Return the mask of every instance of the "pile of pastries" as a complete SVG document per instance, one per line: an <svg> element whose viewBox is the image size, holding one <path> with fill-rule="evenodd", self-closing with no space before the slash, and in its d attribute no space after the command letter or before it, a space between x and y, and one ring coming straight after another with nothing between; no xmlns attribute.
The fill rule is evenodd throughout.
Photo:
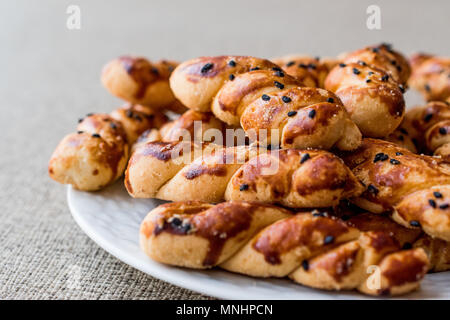
<svg viewBox="0 0 450 320"><path fill-rule="evenodd" d="M130 196L137 198L155 198L170 201L151 210L141 224L140 235L141 249L151 258L161 263L188 268L203 269L215 267L255 277L286 277L301 285L326 290L355 290L372 295L401 295L417 289L426 273L450 270L450 58L419 54L407 58L387 44L366 47L334 58L323 59L306 56L288 56L269 60L246 56L201 57L180 63L165 60L155 63L140 57L121 57L108 63L102 71L101 82L110 93L126 101L125 105L107 114L89 114L79 120L76 131L63 138L50 159L49 174L52 179L84 191L99 191L124 176L124 184ZM410 87L422 93L427 104L406 109L404 94Z"/></svg>

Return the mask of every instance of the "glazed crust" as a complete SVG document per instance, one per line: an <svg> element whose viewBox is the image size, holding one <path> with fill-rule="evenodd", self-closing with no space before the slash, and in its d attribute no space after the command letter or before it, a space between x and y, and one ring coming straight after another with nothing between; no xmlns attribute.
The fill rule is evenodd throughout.
<svg viewBox="0 0 450 320"><path fill-rule="evenodd" d="M251 139L257 139L261 142L279 145L284 148L328 148L335 147L345 150L355 149L360 144L361 134L356 126L350 119L338 97L324 89L302 88L303 84L298 80L283 72L281 68L267 60L250 57L221 56L219 57L204 57L188 61L177 67L170 79L172 88L175 94L187 107L200 111L212 111L217 118L233 126L241 125Z"/></svg>
<svg viewBox="0 0 450 320"><path fill-rule="evenodd" d="M361 147L353 153L344 154L343 158L345 162L351 169L357 178L365 184L367 190L358 197L351 200L356 204L370 212L379 213L394 210L393 219L408 228L421 227L429 235L450 241L450 210L446 204L450 203L450 195L448 191L450 184L450 166L441 158L414 154L389 142L373 139L364 139Z"/></svg>
<svg viewBox="0 0 450 320"><path fill-rule="evenodd" d="M76 133L69 134L59 143L51 157L48 167L50 177L56 181L65 184L70 184L78 190L89 191L99 190L118 179L123 174L129 155L131 146L142 132L150 128L158 128L168 120L164 115L141 106L128 104L115 110L110 114L89 114L79 122Z"/></svg>
<svg viewBox="0 0 450 320"><path fill-rule="evenodd" d="M128 102L135 104L140 104L155 109L159 109L173 106L174 111L182 111L183 108L177 103L169 85L169 78L173 70L177 66L176 62L164 60L154 63L142 57L123 56L109 62L102 70L101 80L106 89L112 94Z"/></svg>
<svg viewBox="0 0 450 320"><path fill-rule="evenodd" d="M178 202L159 206L151 211L141 224L140 235L141 247L146 254L156 261L172 265L201 269L217 266L227 270L256 277L288 277L300 284L316 288L331 290L355 289L371 295L394 295L403 294L418 288L420 281L428 270L429 262L427 256L421 247L402 251L399 243L395 237L384 231L366 231L362 232L339 219L317 211L300 213L295 216L283 209L252 202L225 202L214 206L201 202ZM380 283L374 287L368 284L367 268L375 266L380 270Z"/></svg>
<svg viewBox="0 0 450 320"><path fill-rule="evenodd" d="M446 57L437 57L430 55L419 54L411 57L413 68L412 74L409 80L409 85L420 92L426 101L444 101L450 98L450 58Z"/></svg>
<svg viewBox="0 0 450 320"><path fill-rule="evenodd" d="M290 55L272 59L273 62L281 67L289 75L299 80L307 87L324 88L325 79L334 64L330 64L330 61L304 55Z"/></svg>
<svg viewBox="0 0 450 320"><path fill-rule="evenodd" d="M199 200L213 202L219 202L225 200L253 200L268 203L277 203L291 207L331 206L337 204L342 198L358 195L363 189L351 172L338 157L326 151L316 150L305 151L294 149L267 151L266 149L249 146L231 147L226 148L217 146L183 142L173 143L150 142L137 149L130 159L125 178L126 187L131 196L141 198L154 197L165 200L178 201Z"/></svg>

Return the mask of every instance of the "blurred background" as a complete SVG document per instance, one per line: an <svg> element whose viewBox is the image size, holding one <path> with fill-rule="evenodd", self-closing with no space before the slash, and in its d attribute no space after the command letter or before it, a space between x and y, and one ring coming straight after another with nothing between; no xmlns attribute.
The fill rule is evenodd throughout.
<svg viewBox="0 0 450 320"><path fill-rule="evenodd" d="M50 180L47 175L47 162L55 146L64 135L75 130L77 119L89 112L108 112L120 105L120 101L108 94L99 81L102 66L112 58L125 54L143 55L152 59L162 58L184 60L198 56L225 54L252 55L266 58L293 53L305 53L317 56L330 56L380 42L387 42L407 54L420 51L449 56L450 0L416 1L343 0L339 1L252 1L234 0L220 1L192 0L188 1L48 0L37 1L3 0L0 4L0 92L2 99L0 124L2 131L0 165L2 170L0 181L2 209L0 213L0 261L0 298L110 298L163 298L171 289L177 298L198 298L202 296L163 284L124 265L100 249L83 234L71 219L65 198L66 189ZM83 270L85 286L76 293L65 290L66 265L75 263ZM72 5L80 7L81 29L67 29L67 8ZM369 5L379 6L381 15L381 29L371 30L367 27ZM122 284L128 289L118 290Z"/></svg>

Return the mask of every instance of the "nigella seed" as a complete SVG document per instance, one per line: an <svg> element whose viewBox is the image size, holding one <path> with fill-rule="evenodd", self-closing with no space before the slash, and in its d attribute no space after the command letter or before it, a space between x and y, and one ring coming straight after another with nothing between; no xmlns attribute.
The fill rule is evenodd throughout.
<svg viewBox="0 0 450 320"><path fill-rule="evenodd" d="M82 131L77 131L78 134L82 134L84 132Z"/></svg>
<svg viewBox="0 0 450 320"><path fill-rule="evenodd" d="M347 66L346 65L345 63L341 63L340 62L339 67L343 68Z"/></svg>
<svg viewBox="0 0 450 320"><path fill-rule="evenodd" d="M314 118L316 114L316 110L312 109L314 110L310 110L308 114L308 117L312 119Z"/></svg>
<svg viewBox="0 0 450 320"><path fill-rule="evenodd" d="M182 224L182 220L176 217L172 218L170 223L171 223L172 226L177 227L181 226Z"/></svg>
<svg viewBox="0 0 450 320"><path fill-rule="evenodd" d="M433 116L433 114L429 113L424 116L424 120L425 122L429 122Z"/></svg>
<svg viewBox="0 0 450 320"><path fill-rule="evenodd" d="M447 131L445 127L441 127L440 129L439 127L439 133L442 135L446 135L447 133Z"/></svg>
<svg viewBox="0 0 450 320"><path fill-rule="evenodd" d="M327 102L332 103L334 103L334 99L333 98L329 98L328 97Z"/></svg>
<svg viewBox="0 0 450 320"><path fill-rule="evenodd" d="M311 63L308 65L308 68L310 68L314 70L316 69L316 65Z"/></svg>
<svg viewBox="0 0 450 320"><path fill-rule="evenodd" d="M250 69L249 70L249 71L253 71L260 70L260 68L258 67L254 67Z"/></svg>
<svg viewBox="0 0 450 320"><path fill-rule="evenodd" d="M384 161L388 159L390 157L386 154L382 153L377 153L374 158L373 162L375 163L379 161Z"/></svg>
<svg viewBox="0 0 450 320"><path fill-rule="evenodd" d="M357 68L353 68L353 72L355 75L359 75L360 73L360 72Z"/></svg>
<svg viewBox="0 0 450 320"><path fill-rule="evenodd" d="M310 160L310 156L309 153L304 153L306 154L303 154L300 160L300 164L302 164L308 160L309 158Z"/></svg>
<svg viewBox="0 0 450 320"><path fill-rule="evenodd" d="M156 75L159 75L159 72L157 68L153 67L151 70L152 73Z"/></svg>
<svg viewBox="0 0 450 320"><path fill-rule="evenodd" d="M399 88L402 93L406 93L404 92L406 91L403 85L399 85Z"/></svg>
<svg viewBox="0 0 450 320"><path fill-rule="evenodd" d="M269 101L270 100L270 96L269 96L265 94L263 94L261 98L262 98L263 101Z"/></svg>
<svg viewBox="0 0 450 320"><path fill-rule="evenodd" d="M91 135L93 136L92 137L96 138L100 138L101 136L99 134L95 133Z"/></svg>
<svg viewBox="0 0 450 320"><path fill-rule="evenodd" d="M215 65L211 63L207 63L202 67L201 72L202 74L206 73L211 70L214 66Z"/></svg>
<svg viewBox="0 0 450 320"><path fill-rule="evenodd" d="M284 85L281 83L277 81L274 81L274 85L278 88L280 89L284 89Z"/></svg>
<svg viewBox="0 0 450 320"><path fill-rule="evenodd" d="M365 81L366 83L370 83L371 81L371 79L366 79Z"/></svg>
<svg viewBox="0 0 450 320"><path fill-rule="evenodd" d="M399 152L394 153L398 156L400 156L404 154L400 152Z"/></svg>
<svg viewBox="0 0 450 320"><path fill-rule="evenodd" d="M249 185L247 184L241 184L239 188L240 191L244 191L249 189Z"/></svg>
<svg viewBox="0 0 450 320"><path fill-rule="evenodd" d="M287 114L288 117L291 117L296 115L297 113L297 111L289 111Z"/></svg>
<svg viewBox="0 0 450 320"><path fill-rule="evenodd" d="M441 193L437 191L433 192L433 195L437 198L442 198L443 197Z"/></svg>
<svg viewBox="0 0 450 320"><path fill-rule="evenodd" d="M379 52L379 48L372 48L372 50L371 48L372 52L377 53Z"/></svg>
<svg viewBox="0 0 450 320"><path fill-rule="evenodd" d="M80 123L85 119L83 118L79 118L78 121L78 123Z"/></svg>
<svg viewBox="0 0 450 320"><path fill-rule="evenodd" d="M402 71L402 67L398 65L396 67L397 71L401 72Z"/></svg>
<svg viewBox="0 0 450 320"><path fill-rule="evenodd" d="M361 61L358 61L358 64L362 66L366 66L367 64L363 61L359 60Z"/></svg>
<svg viewBox="0 0 450 320"><path fill-rule="evenodd" d="M290 98L286 96L282 96L282 98L283 102L287 103L291 102L291 98Z"/></svg>
<svg viewBox="0 0 450 320"><path fill-rule="evenodd" d="M275 76L282 77L284 77L285 74L280 70L281 71L276 71L275 74Z"/></svg>
<svg viewBox="0 0 450 320"><path fill-rule="evenodd" d="M394 60L389 61L391 62L391 64L395 66L397 63L397 62L398 61Z"/></svg>
<svg viewBox="0 0 450 320"><path fill-rule="evenodd" d="M126 116L130 118L133 117L133 112L129 110L126 111Z"/></svg>
<svg viewBox="0 0 450 320"><path fill-rule="evenodd" d="M408 223L413 227L420 227L420 223L416 220L412 220Z"/></svg>
<svg viewBox="0 0 450 320"><path fill-rule="evenodd" d="M373 75L375 73L371 71L370 72L369 70L368 75Z"/></svg>
<svg viewBox="0 0 450 320"><path fill-rule="evenodd" d="M369 185L367 189L369 192L375 194L373 195L377 195L379 192L379 191L374 185L370 184Z"/></svg>
<svg viewBox="0 0 450 320"><path fill-rule="evenodd" d="M390 163L394 165L396 165L400 164L400 161L399 161L395 159L390 159Z"/></svg>
<svg viewBox="0 0 450 320"><path fill-rule="evenodd" d="M234 67L236 66L236 62L234 60L230 60L228 63L229 66Z"/></svg>
<svg viewBox="0 0 450 320"><path fill-rule="evenodd" d="M381 77L381 81L385 82L388 81L389 77L388 75L385 75Z"/></svg>
<svg viewBox="0 0 450 320"><path fill-rule="evenodd" d="M116 129L117 127L118 126L114 123L112 122L111 121L110 126L112 129Z"/></svg>
<svg viewBox="0 0 450 320"><path fill-rule="evenodd" d="M405 242L403 246L402 245L402 250L408 250L412 248L412 244L408 242Z"/></svg>
<svg viewBox="0 0 450 320"><path fill-rule="evenodd" d="M229 75L229 80L232 81L235 79L235 76L232 74Z"/></svg>
<svg viewBox="0 0 450 320"><path fill-rule="evenodd" d="M428 202L431 207L436 208L436 204L435 200L431 199L429 199Z"/></svg>
<svg viewBox="0 0 450 320"><path fill-rule="evenodd" d="M289 67L295 64L295 62L293 61L291 61L287 63L286 66Z"/></svg>
<svg viewBox="0 0 450 320"><path fill-rule="evenodd" d="M307 260L303 260L302 263L302 268L306 271L310 270L309 269L309 262Z"/></svg>
<svg viewBox="0 0 450 320"><path fill-rule="evenodd" d="M450 207L449 204L442 204L438 207L443 210L444 210Z"/></svg>
<svg viewBox="0 0 450 320"><path fill-rule="evenodd" d="M431 90L430 86L427 84L426 83L424 87L427 92L430 92Z"/></svg>
<svg viewBox="0 0 450 320"><path fill-rule="evenodd" d="M329 235L325 237L324 242L325 245L333 243L335 239L334 240L334 236L330 235Z"/></svg>
<svg viewBox="0 0 450 320"><path fill-rule="evenodd" d="M273 67L272 70L275 71L281 71L283 70L279 67Z"/></svg>
<svg viewBox="0 0 450 320"><path fill-rule="evenodd" d="M303 68L307 68L307 65L303 63L300 63L298 66L298 67Z"/></svg>

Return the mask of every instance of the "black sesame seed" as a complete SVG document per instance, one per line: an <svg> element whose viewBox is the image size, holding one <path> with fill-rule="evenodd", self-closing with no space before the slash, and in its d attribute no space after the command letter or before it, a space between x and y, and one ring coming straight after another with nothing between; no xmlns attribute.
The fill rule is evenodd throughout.
<svg viewBox="0 0 450 320"><path fill-rule="evenodd" d="M400 164L400 161L395 159L390 159L390 163L394 165L396 165Z"/></svg>
<svg viewBox="0 0 450 320"><path fill-rule="evenodd" d="M399 152L394 153L398 156L400 156L404 154L400 152Z"/></svg>
<svg viewBox="0 0 450 320"><path fill-rule="evenodd" d="M176 217L175 217L173 218L172 218L170 223L172 224L170 225L177 227L181 226L182 222L182 220Z"/></svg>
<svg viewBox="0 0 450 320"><path fill-rule="evenodd" d="M201 72L202 74L206 73L211 70L214 66L215 65L211 63L207 63L202 67Z"/></svg>
<svg viewBox="0 0 450 320"><path fill-rule="evenodd" d="M283 70L279 67L273 67L272 70L275 71L281 71Z"/></svg>
<svg viewBox="0 0 450 320"><path fill-rule="evenodd" d="M379 161L384 161L388 159L390 157L386 154L382 153L377 153L374 158L373 162L375 163Z"/></svg>
<svg viewBox="0 0 450 320"><path fill-rule="evenodd" d="M389 75L384 75L381 77L381 81L385 82L388 81L389 77Z"/></svg>
<svg viewBox="0 0 450 320"><path fill-rule="evenodd" d="M441 127L440 129L439 127L439 133L442 135L446 135L447 133L447 131L445 127Z"/></svg>
<svg viewBox="0 0 450 320"><path fill-rule="evenodd" d="M91 135L93 136L92 137L96 138L100 138L101 136L99 134L95 133Z"/></svg>
<svg viewBox="0 0 450 320"><path fill-rule="evenodd" d="M287 63L286 66L289 67L295 64L295 62L293 61L291 61Z"/></svg>
<svg viewBox="0 0 450 320"><path fill-rule="evenodd" d="M419 222L415 220L411 220L409 223L411 226L416 227L420 227L420 223Z"/></svg>
<svg viewBox="0 0 450 320"><path fill-rule="evenodd" d="M312 109L314 110L310 110L308 114L308 117L312 119L313 118L314 118L316 114L316 110Z"/></svg>
<svg viewBox="0 0 450 320"><path fill-rule="evenodd" d="M373 75L375 73L371 71L370 72L369 70L368 75Z"/></svg>
<svg viewBox="0 0 450 320"><path fill-rule="evenodd" d="M426 83L424 87L427 92L430 92L431 90L430 86L427 84Z"/></svg>
<svg viewBox="0 0 450 320"><path fill-rule="evenodd" d="M320 59L319 55L318 57L317 55L315 58L316 61L319 61Z"/></svg>
<svg viewBox="0 0 450 320"><path fill-rule="evenodd" d="M408 242L405 242L403 246L402 245L402 250L408 250L412 248L412 244Z"/></svg>
<svg viewBox="0 0 450 320"><path fill-rule="evenodd" d="M229 66L234 67L236 66L236 62L234 60L230 60L228 63Z"/></svg>
<svg viewBox="0 0 450 320"><path fill-rule="evenodd" d="M395 66L397 63L397 62L398 61L394 60L389 61L391 62L391 64Z"/></svg>
<svg viewBox="0 0 450 320"><path fill-rule="evenodd" d="M281 70L280 71L276 71L275 74L275 76L282 77L286 76L285 75Z"/></svg>
<svg viewBox="0 0 450 320"><path fill-rule="evenodd" d="M366 83L370 83L371 81L371 79L366 79L365 81Z"/></svg>
<svg viewBox="0 0 450 320"><path fill-rule="evenodd" d="M310 68L314 70L316 69L316 65L311 63L309 65L308 63L308 68Z"/></svg>
<svg viewBox="0 0 450 320"><path fill-rule="evenodd" d="M400 84L399 87L400 91L403 93L405 93L406 90L405 90L404 86Z"/></svg>
<svg viewBox="0 0 450 320"><path fill-rule="evenodd" d="M281 83L277 81L274 81L274 85L278 88L280 89L284 89L284 84Z"/></svg>
<svg viewBox="0 0 450 320"><path fill-rule="evenodd" d="M429 199L428 202L431 207L436 208L436 204L435 200L431 199Z"/></svg>
<svg viewBox="0 0 450 320"><path fill-rule="evenodd" d="M80 123L85 119L83 118L79 118L78 121L78 123Z"/></svg>
<svg viewBox="0 0 450 320"><path fill-rule="evenodd" d="M261 98L263 101L269 101L270 100L270 96L269 96L265 94L263 94Z"/></svg>
<svg viewBox="0 0 450 320"><path fill-rule="evenodd" d="M154 66L151 70L152 73L156 75L159 75L159 70L155 67Z"/></svg>
<svg viewBox="0 0 450 320"><path fill-rule="evenodd" d="M254 67L250 69L249 70L249 71L253 71L260 70L260 68L258 67Z"/></svg>
<svg viewBox="0 0 450 320"><path fill-rule="evenodd" d="M433 115L434 114L429 113L424 116L424 120L425 122L429 122L431 119Z"/></svg>
<svg viewBox="0 0 450 320"><path fill-rule="evenodd" d="M249 185L247 184L241 184L239 188L240 191L244 191L249 189Z"/></svg>
<svg viewBox="0 0 450 320"><path fill-rule="evenodd" d="M289 111L287 114L288 117L291 117L296 115L297 113L297 111Z"/></svg>
<svg viewBox="0 0 450 320"><path fill-rule="evenodd" d="M437 198L442 198L443 197L441 193L437 191L433 192L433 195Z"/></svg>
<svg viewBox="0 0 450 320"><path fill-rule="evenodd" d="M133 112L131 110L127 110L126 112L126 116L130 118L133 117Z"/></svg>
<svg viewBox="0 0 450 320"><path fill-rule="evenodd" d="M377 195L379 192L379 191L374 185L370 184L369 185L367 189L369 192L375 194L373 195Z"/></svg>
<svg viewBox="0 0 450 320"><path fill-rule="evenodd" d="M298 66L298 67L303 68L307 68L307 65L303 63L300 63Z"/></svg>
<svg viewBox="0 0 450 320"><path fill-rule="evenodd" d="M316 212L318 213L313 213L313 216L316 217L325 217L326 215L326 213L324 212Z"/></svg>
<svg viewBox="0 0 450 320"><path fill-rule="evenodd" d="M328 97L327 102L332 103L334 103L334 99L333 98L329 98Z"/></svg>
<svg viewBox="0 0 450 320"><path fill-rule="evenodd" d="M309 153L304 153L306 154L303 154L300 160L300 164L302 164L308 160L309 158L310 160L310 156Z"/></svg>
<svg viewBox="0 0 450 320"><path fill-rule="evenodd" d="M309 269L309 262L307 260L303 260L302 263L302 268L306 271L310 270Z"/></svg>
<svg viewBox="0 0 450 320"><path fill-rule="evenodd" d="M112 129L116 129L117 127L117 125L115 123L111 122L110 121L110 126Z"/></svg>
<svg viewBox="0 0 450 320"><path fill-rule="evenodd" d="M235 79L235 76L232 74L229 75L229 80L232 81Z"/></svg>
<svg viewBox="0 0 450 320"><path fill-rule="evenodd" d="M82 134L84 132L82 131L77 131L78 134Z"/></svg>
<svg viewBox="0 0 450 320"><path fill-rule="evenodd" d="M439 205L439 208L443 210L444 210L450 207L449 204L445 203L447 204L443 204Z"/></svg>
<svg viewBox="0 0 450 320"><path fill-rule="evenodd" d="M372 50L371 48L372 52L377 53L379 52L379 48L372 48Z"/></svg>
<svg viewBox="0 0 450 320"><path fill-rule="evenodd" d="M396 67L397 71L401 72L402 71L402 67L398 65Z"/></svg>
<svg viewBox="0 0 450 320"><path fill-rule="evenodd" d="M360 74L360 72L357 68L353 68L353 73L356 75Z"/></svg>
<svg viewBox="0 0 450 320"><path fill-rule="evenodd" d="M287 103L291 102L291 98L290 98L286 96L282 96L282 98L283 102Z"/></svg>
<svg viewBox="0 0 450 320"><path fill-rule="evenodd" d="M335 239L334 240L334 236L330 235L329 235L325 237L324 242L325 245L333 243Z"/></svg>
<svg viewBox="0 0 450 320"><path fill-rule="evenodd" d="M134 119L135 119L140 122L142 121L142 120L141 116L140 116L136 114L135 116L134 114Z"/></svg>
<svg viewBox="0 0 450 320"><path fill-rule="evenodd" d="M362 66L366 66L367 64L363 61L359 60L361 61L358 61L358 64Z"/></svg>
<svg viewBox="0 0 450 320"><path fill-rule="evenodd" d="M346 67L346 64L345 63L341 63L338 65L342 68Z"/></svg>

